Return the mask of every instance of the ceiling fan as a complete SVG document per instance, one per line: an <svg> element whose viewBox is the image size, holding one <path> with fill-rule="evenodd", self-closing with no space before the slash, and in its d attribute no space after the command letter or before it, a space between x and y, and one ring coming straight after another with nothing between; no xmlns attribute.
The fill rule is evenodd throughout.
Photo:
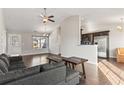
<svg viewBox="0 0 124 93"><path fill-rule="evenodd" d="M51 19L55 17L53 15L49 16L47 15L46 8L44 8L44 13L39 16L42 18L43 23L47 23L48 21L52 22L56 22L55 21Z"/></svg>

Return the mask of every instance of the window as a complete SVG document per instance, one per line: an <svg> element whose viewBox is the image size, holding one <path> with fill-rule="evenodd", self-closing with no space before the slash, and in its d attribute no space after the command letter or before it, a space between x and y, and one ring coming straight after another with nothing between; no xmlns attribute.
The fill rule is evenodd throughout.
<svg viewBox="0 0 124 93"><path fill-rule="evenodd" d="M32 36L33 42L33 48L40 49L44 48L48 48L48 37L46 36Z"/></svg>

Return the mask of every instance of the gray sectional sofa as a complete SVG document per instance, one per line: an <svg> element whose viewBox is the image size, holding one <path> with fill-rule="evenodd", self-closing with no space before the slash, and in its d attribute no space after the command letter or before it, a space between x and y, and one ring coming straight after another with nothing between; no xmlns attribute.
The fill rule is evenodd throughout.
<svg viewBox="0 0 124 93"><path fill-rule="evenodd" d="M22 63L22 59L21 57L18 57L14 58L9 58L5 60L8 60L8 64L7 62L3 63L5 61L4 57L3 60L1 57L0 62L0 84L3 85L58 85L56 84L61 85L68 85L68 84L72 85L79 84L79 72L75 71L71 69L67 68L66 67L63 62L55 63L51 64L47 64L35 66L34 67L26 68L23 62Z"/></svg>

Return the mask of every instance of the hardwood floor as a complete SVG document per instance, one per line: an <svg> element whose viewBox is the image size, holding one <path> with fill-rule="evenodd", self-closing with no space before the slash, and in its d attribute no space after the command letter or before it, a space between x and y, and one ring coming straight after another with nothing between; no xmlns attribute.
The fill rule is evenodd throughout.
<svg viewBox="0 0 124 93"><path fill-rule="evenodd" d="M80 84L83 85L110 85L111 84L106 77L100 70L97 66L97 65L92 64L88 63L85 63L85 65L86 77L88 78L84 79L83 78L80 80ZM80 66L76 68L78 69L76 70L81 71L81 67Z"/></svg>
<svg viewBox="0 0 124 93"><path fill-rule="evenodd" d="M124 63L119 63L115 60L117 59L111 58L107 60L109 61L109 62L115 66L121 69L122 70L124 70Z"/></svg>
<svg viewBox="0 0 124 93"><path fill-rule="evenodd" d="M104 75L97 66L98 65L94 65L89 63L85 63L86 78L85 80L82 76L80 80L80 85L106 85L111 84L106 77L105 75L104 77ZM23 56L23 60L26 66L27 67L36 66L36 65L48 63L48 60L45 58L49 55L46 54L44 55L37 55ZM80 66L79 64L76 68L76 70L80 71L81 73L82 71L81 64Z"/></svg>
<svg viewBox="0 0 124 93"><path fill-rule="evenodd" d="M109 80L110 81L112 85L124 85L124 63L119 63L115 61L117 60L113 59L107 59L109 60L104 59L100 59L99 61L99 65L98 66L100 69Z"/></svg>

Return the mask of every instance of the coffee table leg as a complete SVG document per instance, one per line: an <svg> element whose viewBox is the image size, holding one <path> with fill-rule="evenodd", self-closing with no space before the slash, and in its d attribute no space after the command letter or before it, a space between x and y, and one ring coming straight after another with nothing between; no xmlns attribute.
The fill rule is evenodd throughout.
<svg viewBox="0 0 124 93"><path fill-rule="evenodd" d="M71 68L71 64L69 62L69 68Z"/></svg>
<svg viewBox="0 0 124 93"><path fill-rule="evenodd" d="M65 64L67 67L67 62L65 60Z"/></svg>
<svg viewBox="0 0 124 93"><path fill-rule="evenodd" d="M73 70L75 70L75 65L73 63L72 66Z"/></svg>
<svg viewBox="0 0 124 93"><path fill-rule="evenodd" d="M82 63L82 67L84 78L86 78L85 67L84 68L84 63Z"/></svg>
<svg viewBox="0 0 124 93"><path fill-rule="evenodd" d="M51 60L49 58L49 64L51 64Z"/></svg>

